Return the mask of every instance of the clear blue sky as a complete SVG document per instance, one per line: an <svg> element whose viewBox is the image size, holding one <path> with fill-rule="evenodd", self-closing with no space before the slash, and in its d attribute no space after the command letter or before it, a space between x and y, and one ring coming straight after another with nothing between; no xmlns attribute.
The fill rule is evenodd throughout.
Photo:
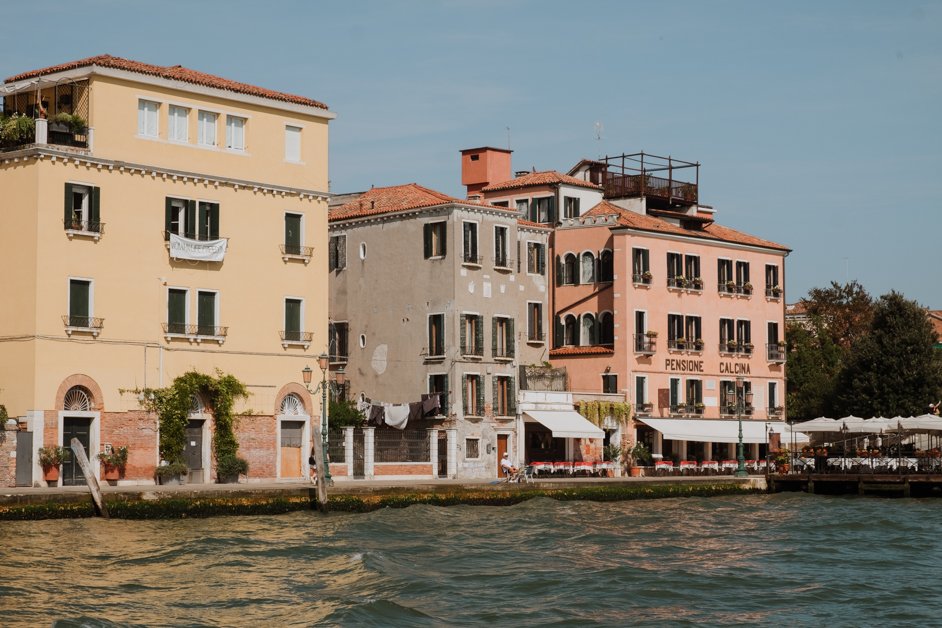
<svg viewBox="0 0 942 628"><path fill-rule="evenodd" d="M929 307L941 308L938 242L942 227L942 1L755 2L751 1L607 1L579 2L490 0L338 2L161 2L50 0L36 3L4 3L0 43L1 76L104 53L162 65L176 64L324 101L339 115L332 124L330 158L331 191L342 192L413 181L460 197L459 149L486 145L507 146L509 126L515 169L567 169L581 158L641 150L701 162L701 200L717 208L719 222L790 246L794 251L787 260L788 301L795 301L813 287L856 278L875 296L895 289ZM603 123L602 140L595 138L595 122Z"/></svg>

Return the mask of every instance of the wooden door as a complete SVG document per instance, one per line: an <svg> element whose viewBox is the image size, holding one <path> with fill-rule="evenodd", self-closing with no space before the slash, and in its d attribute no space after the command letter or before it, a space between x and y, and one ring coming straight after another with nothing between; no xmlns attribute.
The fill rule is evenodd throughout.
<svg viewBox="0 0 942 628"><path fill-rule="evenodd" d="M498 434L497 441L497 473L499 478L504 478L506 474L500 463L504 455L508 450L508 435L504 434Z"/></svg>
<svg viewBox="0 0 942 628"><path fill-rule="evenodd" d="M281 423L281 440L280 444L281 460L280 477L287 478L296 478L302 476L302 447L303 421L286 421Z"/></svg>
<svg viewBox="0 0 942 628"><path fill-rule="evenodd" d="M64 417L63 424L62 446L67 450L66 458L62 464L62 485L85 485L85 477L81 467L72 453L70 445L72 438L77 438L84 447L86 452L90 453L90 435L91 419L72 417Z"/></svg>
<svg viewBox="0 0 942 628"><path fill-rule="evenodd" d="M203 420L189 420L185 432L184 459L190 471L190 481L198 482L202 482L203 456L202 458L203 446Z"/></svg>

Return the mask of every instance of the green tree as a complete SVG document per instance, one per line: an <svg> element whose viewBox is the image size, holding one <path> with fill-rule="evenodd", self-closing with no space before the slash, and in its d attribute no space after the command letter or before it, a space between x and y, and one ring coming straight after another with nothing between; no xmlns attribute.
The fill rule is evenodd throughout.
<svg viewBox="0 0 942 628"><path fill-rule="evenodd" d="M923 413L929 403L935 403L942 395L942 356L933 346L939 339L927 317L925 308L895 292L881 297L875 308L869 331L853 344L839 377L835 402L840 415L849 413L864 417L879 416L914 415Z"/></svg>
<svg viewBox="0 0 942 628"><path fill-rule="evenodd" d="M855 280L843 285L832 281L829 288L814 288L810 290L808 298L801 300L811 318L820 320L817 333L825 332L837 346L846 351L852 347L856 340L865 335L870 327L874 312L874 303L872 298L862 285Z"/></svg>
<svg viewBox="0 0 942 628"><path fill-rule="evenodd" d="M789 418L801 421L832 414L835 408L833 399L836 379L844 360L844 352L823 328L823 320L819 317L814 317L811 323L811 328L807 329L799 325L790 325L786 331L788 360L786 398Z"/></svg>

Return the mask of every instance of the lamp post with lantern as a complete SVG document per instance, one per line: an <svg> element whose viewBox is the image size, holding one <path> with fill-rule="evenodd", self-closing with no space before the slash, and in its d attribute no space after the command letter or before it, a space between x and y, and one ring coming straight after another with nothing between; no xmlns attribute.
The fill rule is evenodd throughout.
<svg viewBox="0 0 942 628"><path fill-rule="evenodd" d="M748 473L745 467L744 446L743 441L742 418L746 405L751 405L752 399L752 392L744 393L744 388L745 382L743 377L737 376L735 383L736 387L732 394L728 394L727 403L731 405L735 403L738 425L737 469L734 474L737 477L748 477Z"/></svg>
<svg viewBox="0 0 942 628"><path fill-rule="evenodd" d="M302 370L302 376L305 387L311 395L315 395L319 390L322 398L322 429L322 444L324 465L323 476L327 484L332 485L333 481L330 473L328 449L328 430L327 395L329 387L334 386L338 389L342 388L345 382L345 369L342 367L337 370L334 382L329 382L327 378L329 367L329 356L325 353L321 353L317 359L319 368L322 372L322 380L312 390L311 386L313 371L309 365Z"/></svg>

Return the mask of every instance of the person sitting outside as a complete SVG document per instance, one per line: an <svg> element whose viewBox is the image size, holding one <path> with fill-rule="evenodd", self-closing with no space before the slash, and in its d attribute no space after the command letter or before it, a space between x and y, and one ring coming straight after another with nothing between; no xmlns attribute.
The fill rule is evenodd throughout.
<svg viewBox="0 0 942 628"><path fill-rule="evenodd" d="M500 465L505 474L508 479L508 481L515 478L518 473L518 468L514 466L511 462L509 458L509 453L505 452L502 457Z"/></svg>

